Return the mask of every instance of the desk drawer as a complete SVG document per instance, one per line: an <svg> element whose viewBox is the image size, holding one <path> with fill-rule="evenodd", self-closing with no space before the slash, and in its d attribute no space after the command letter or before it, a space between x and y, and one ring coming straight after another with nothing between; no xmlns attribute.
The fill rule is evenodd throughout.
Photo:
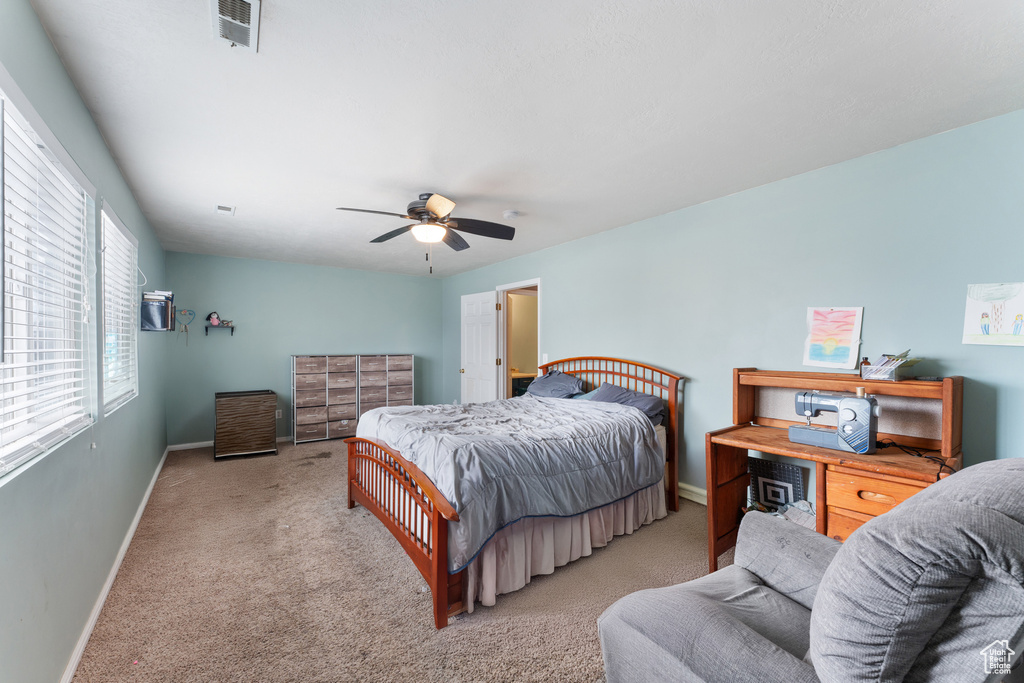
<svg viewBox="0 0 1024 683"><path fill-rule="evenodd" d="M828 507L827 514L827 535L836 540L843 542L857 529L868 521L873 518L872 516L848 510Z"/></svg>
<svg viewBox="0 0 1024 683"><path fill-rule="evenodd" d="M926 487L888 480L882 475L875 476L841 473L829 470L826 475L826 494L828 506L850 510L872 516L883 514L911 496L923 490Z"/></svg>

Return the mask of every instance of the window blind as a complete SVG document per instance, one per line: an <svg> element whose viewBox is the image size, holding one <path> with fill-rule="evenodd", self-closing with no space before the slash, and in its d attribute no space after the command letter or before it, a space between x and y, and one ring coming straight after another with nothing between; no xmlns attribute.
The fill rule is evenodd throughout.
<svg viewBox="0 0 1024 683"><path fill-rule="evenodd" d="M0 91L3 125L2 146L4 281L3 364L0 368L0 475L44 451L91 423L87 390L85 345L87 216L91 199Z"/></svg>
<svg viewBox="0 0 1024 683"><path fill-rule="evenodd" d="M136 289L137 243L134 237L113 218L105 205L101 215L103 295L103 390L104 412L108 414L138 394L137 365L137 339L139 302Z"/></svg>

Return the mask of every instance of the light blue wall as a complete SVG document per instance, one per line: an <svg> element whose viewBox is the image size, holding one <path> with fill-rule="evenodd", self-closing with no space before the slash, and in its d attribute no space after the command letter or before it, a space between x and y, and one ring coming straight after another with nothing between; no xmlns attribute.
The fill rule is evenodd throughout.
<svg viewBox="0 0 1024 683"><path fill-rule="evenodd" d="M541 277L540 348L552 359L580 355L619 356L661 366L686 376L682 478L691 485L705 488L704 433L731 423L731 372L734 367L814 371L801 365L808 306L864 306L862 356L910 349L928 361L920 365L920 375L965 375L964 448L967 462L1024 455L1024 349L961 345L967 283L1024 281L1024 111L1010 114L444 280L444 402L459 396L459 296L530 278Z"/></svg>
<svg viewBox="0 0 1024 683"><path fill-rule="evenodd" d="M105 419L101 416L95 426L0 481L0 681L53 683L61 678L166 446L164 396L166 339L160 335L140 339L140 395ZM139 241L140 264L153 287L165 287L164 254L27 0L0 1L0 61L57 138Z"/></svg>
<svg viewBox="0 0 1024 683"><path fill-rule="evenodd" d="M214 394L227 391L270 389L276 392L283 417L278 423L278 436L291 435L291 354L415 353L415 387L417 403L432 403L440 400L441 356L440 280L436 279L333 268L169 252L167 256L167 270L178 308L194 309L197 315L186 341L183 334L175 332L167 356L172 370L167 393L168 443L177 444L212 440L214 435ZM205 317L214 310L237 326L233 336L225 330L213 330L205 337Z"/></svg>

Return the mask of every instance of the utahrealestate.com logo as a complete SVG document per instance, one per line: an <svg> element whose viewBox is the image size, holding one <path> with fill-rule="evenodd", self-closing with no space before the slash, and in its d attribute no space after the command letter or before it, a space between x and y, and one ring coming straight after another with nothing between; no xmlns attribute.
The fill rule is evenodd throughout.
<svg viewBox="0 0 1024 683"><path fill-rule="evenodd" d="M1011 673L1011 665L1014 660L1015 652L1009 648L1008 640L996 640L981 650L980 653L984 661L984 670L985 674L1007 674Z"/></svg>

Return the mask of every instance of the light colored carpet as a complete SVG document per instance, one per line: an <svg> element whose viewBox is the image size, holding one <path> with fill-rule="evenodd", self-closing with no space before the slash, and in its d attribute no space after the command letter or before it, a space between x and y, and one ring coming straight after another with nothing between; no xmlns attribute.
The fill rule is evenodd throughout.
<svg viewBox="0 0 1024 683"><path fill-rule="evenodd" d="M329 441L298 445L282 444L280 455L213 460L211 448L170 453L76 673L74 683L121 681L227 682L330 681L600 681L604 675L595 619L610 603L631 591L686 581L706 573L706 508L684 500L680 511L547 576L536 577L523 591L499 597L496 606L457 616L443 631L434 629L430 597L425 584L402 549L367 510L346 508L346 454L343 442Z"/></svg>

